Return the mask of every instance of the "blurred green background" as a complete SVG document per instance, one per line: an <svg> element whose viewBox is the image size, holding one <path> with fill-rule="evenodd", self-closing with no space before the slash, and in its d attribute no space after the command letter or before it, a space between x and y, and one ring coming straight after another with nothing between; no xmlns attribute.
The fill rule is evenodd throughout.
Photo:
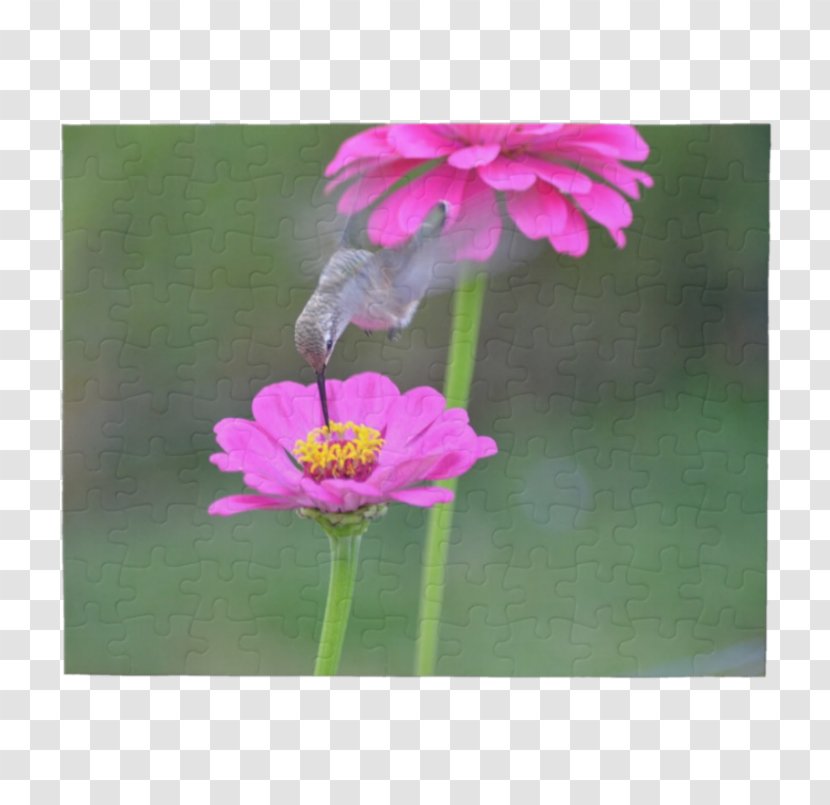
<svg viewBox="0 0 830 805"><path fill-rule="evenodd" d="M590 253L578 261L542 248L530 264L490 277L469 414L478 432L495 437L501 451L462 479L449 559L438 673L456 675L763 674L765 645L767 387L768 127L756 126L640 127L652 151L646 167L656 182L636 204L626 250L617 250L604 230L592 226ZM250 417L250 398L267 383L312 378L293 348L293 322L309 295L338 225L321 183L321 171L344 139L361 127L350 126L65 127L64 132L64 539L66 671L90 673L310 674L328 580L327 538L308 521L267 511L216 520L205 512L215 497L244 491L241 476L220 473L207 459L216 448L211 426L224 416ZM412 674L425 515L419 510L396 504L363 539L357 588L341 674ZM448 342L450 297L430 297L398 344L349 328L329 365L331 378L371 369L387 373L404 389L425 383L441 389Z"/></svg>

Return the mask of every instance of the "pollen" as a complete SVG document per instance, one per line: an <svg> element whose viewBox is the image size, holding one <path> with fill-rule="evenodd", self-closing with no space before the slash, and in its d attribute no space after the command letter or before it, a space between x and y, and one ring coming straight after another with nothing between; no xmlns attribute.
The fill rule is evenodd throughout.
<svg viewBox="0 0 830 805"><path fill-rule="evenodd" d="M309 432L305 440L297 440L293 452L309 477L318 482L329 479L351 479L361 481L366 480L375 468L384 440L378 430L365 425L359 425L350 421L342 423L332 421L329 427L316 428Z"/></svg>

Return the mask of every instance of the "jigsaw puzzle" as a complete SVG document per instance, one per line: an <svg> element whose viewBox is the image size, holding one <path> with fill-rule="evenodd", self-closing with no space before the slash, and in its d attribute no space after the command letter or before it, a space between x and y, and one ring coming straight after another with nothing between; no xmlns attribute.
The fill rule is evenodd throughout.
<svg viewBox="0 0 830 805"><path fill-rule="evenodd" d="M767 290L770 131L766 126L397 125L228 126L71 126L63 131L64 301L64 526L65 670L74 674L159 674L579 676L754 675L764 674L766 598Z"/></svg>

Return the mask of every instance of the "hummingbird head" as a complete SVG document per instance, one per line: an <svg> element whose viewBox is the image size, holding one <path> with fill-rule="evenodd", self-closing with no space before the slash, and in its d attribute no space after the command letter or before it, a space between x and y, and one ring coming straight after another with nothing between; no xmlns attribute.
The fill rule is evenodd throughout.
<svg viewBox="0 0 830 805"><path fill-rule="evenodd" d="M295 346L302 357L317 374L324 372L338 335L332 317L323 315L316 311L306 308L298 318L295 327Z"/></svg>
<svg viewBox="0 0 830 805"><path fill-rule="evenodd" d="M335 344L342 330L333 311L309 303L298 318L295 327L295 346L302 357L315 372L318 386L325 424L329 426L329 419L325 385L325 370Z"/></svg>

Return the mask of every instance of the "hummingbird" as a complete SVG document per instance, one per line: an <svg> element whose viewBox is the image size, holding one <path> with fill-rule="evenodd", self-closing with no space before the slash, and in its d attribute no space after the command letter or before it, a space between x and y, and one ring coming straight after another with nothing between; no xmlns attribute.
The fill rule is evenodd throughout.
<svg viewBox="0 0 830 805"><path fill-rule="evenodd" d="M316 288L296 321L295 330L295 345L301 356L315 372L325 425L330 426L325 384L325 370L336 343L350 322L367 332L385 330L390 340L397 340L402 329L409 325L431 283L437 254L430 246L436 243L447 219L448 204L440 201L429 213L418 231L403 246L372 251L354 246L355 235L353 219L348 223L340 244L323 268Z"/></svg>

